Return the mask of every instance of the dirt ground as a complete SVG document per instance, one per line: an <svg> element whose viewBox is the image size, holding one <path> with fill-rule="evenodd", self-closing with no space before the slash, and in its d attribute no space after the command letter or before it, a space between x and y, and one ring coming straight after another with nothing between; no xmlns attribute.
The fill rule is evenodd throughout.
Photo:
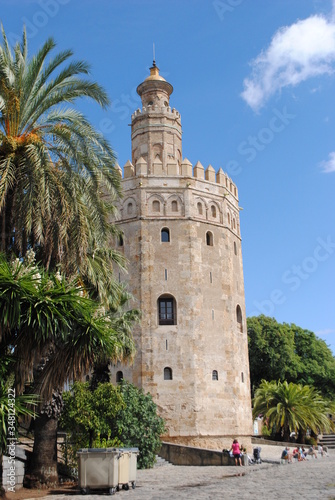
<svg viewBox="0 0 335 500"><path fill-rule="evenodd" d="M78 488L72 483L67 484L63 484L56 488L36 489L32 489L22 488L18 489L14 492L6 492L5 496L0 498L4 500L28 500L31 498L41 498L49 496L47 495L66 494L75 494L79 492Z"/></svg>

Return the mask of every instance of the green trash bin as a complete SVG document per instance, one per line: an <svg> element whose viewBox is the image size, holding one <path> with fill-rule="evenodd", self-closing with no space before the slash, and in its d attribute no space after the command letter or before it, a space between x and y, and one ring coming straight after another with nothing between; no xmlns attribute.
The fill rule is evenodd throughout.
<svg viewBox="0 0 335 500"><path fill-rule="evenodd" d="M117 449L113 448L97 449L95 448L81 449L77 452L78 458L78 483L83 494L87 494L90 489L108 489L110 494L114 494L118 488L119 480L119 465L120 453Z"/></svg>

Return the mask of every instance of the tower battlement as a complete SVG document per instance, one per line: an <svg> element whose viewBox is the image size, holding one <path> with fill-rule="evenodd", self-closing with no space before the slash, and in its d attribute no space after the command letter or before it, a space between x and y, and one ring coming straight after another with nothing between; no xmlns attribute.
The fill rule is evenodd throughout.
<svg viewBox="0 0 335 500"><path fill-rule="evenodd" d="M118 164L116 167L120 175L123 179L127 179L144 176L157 177L182 177L199 180L200 181L206 181L206 183L217 184L224 187L228 192L238 200L238 192L236 184L232 180L221 168L217 171L210 165L205 169L199 161L193 166L190 161L186 158L179 165L174 158L169 158L167 161L167 168L164 169L161 161L157 161L153 163L152 173L148 173L148 165L145 159L142 157L137 160L135 166L128 160L123 168L123 177L121 168Z"/></svg>
<svg viewBox="0 0 335 500"><path fill-rule="evenodd" d="M144 106L141 111L140 107L132 114L131 118L133 121L136 117L150 113L160 113L167 114L165 115L171 114L173 118L180 118L180 113L174 108L169 107L171 106L160 106L156 105L152 105Z"/></svg>

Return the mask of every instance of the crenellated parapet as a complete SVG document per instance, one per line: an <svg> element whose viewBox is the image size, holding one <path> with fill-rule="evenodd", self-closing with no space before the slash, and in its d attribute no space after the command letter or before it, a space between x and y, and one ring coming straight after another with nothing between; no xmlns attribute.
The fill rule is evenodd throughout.
<svg viewBox="0 0 335 500"><path fill-rule="evenodd" d="M123 179L129 179L144 176L152 178L154 177L173 178L188 178L225 187L237 200L238 196L238 191L236 185L229 176L225 173L221 167L216 172L211 164L205 169L199 160L194 166L190 162L186 157L180 164L173 158L168 158L166 168L163 168L163 164L159 157L156 158L152 165L152 172L148 173L148 165L146 160L142 156L136 162L135 166L128 160L124 166L123 171ZM122 176L122 169L117 165L116 167L120 175Z"/></svg>
<svg viewBox="0 0 335 500"><path fill-rule="evenodd" d="M159 114L170 115L171 119L176 119L176 118L180 119L181 117L180 113L174 108L172 108L168 106L149 105L147 106L142 108L142 111L139 107L131 116L132 122L136 118L140 116L144 116L148 114Z"/></svg>

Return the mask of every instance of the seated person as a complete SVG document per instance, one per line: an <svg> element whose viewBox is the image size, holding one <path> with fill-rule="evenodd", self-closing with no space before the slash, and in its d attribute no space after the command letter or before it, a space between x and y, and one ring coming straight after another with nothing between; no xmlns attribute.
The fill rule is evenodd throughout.
<svg viewBox="0 0 335 500"><path fill-rule="evenodd" d="M307 455L312 456L312 457L317 458L317 454L315 450L314 446L310 446L309 450L308 451Z"/></svg>
<svg viewBox="0 0 335 500"><path fill-rule="evenodd" d="M296 447L293 451L293 457L299 461L301 461L301 455L298 447Z"/></svg>
<svg viewBox="0 0 335 500"><path fill-rule="evenodd" d="M292 463L292 455L289 451L289 449L287 446L283 451L281 457L282 460L286 460L289 462L287 463Z"/></svg>

